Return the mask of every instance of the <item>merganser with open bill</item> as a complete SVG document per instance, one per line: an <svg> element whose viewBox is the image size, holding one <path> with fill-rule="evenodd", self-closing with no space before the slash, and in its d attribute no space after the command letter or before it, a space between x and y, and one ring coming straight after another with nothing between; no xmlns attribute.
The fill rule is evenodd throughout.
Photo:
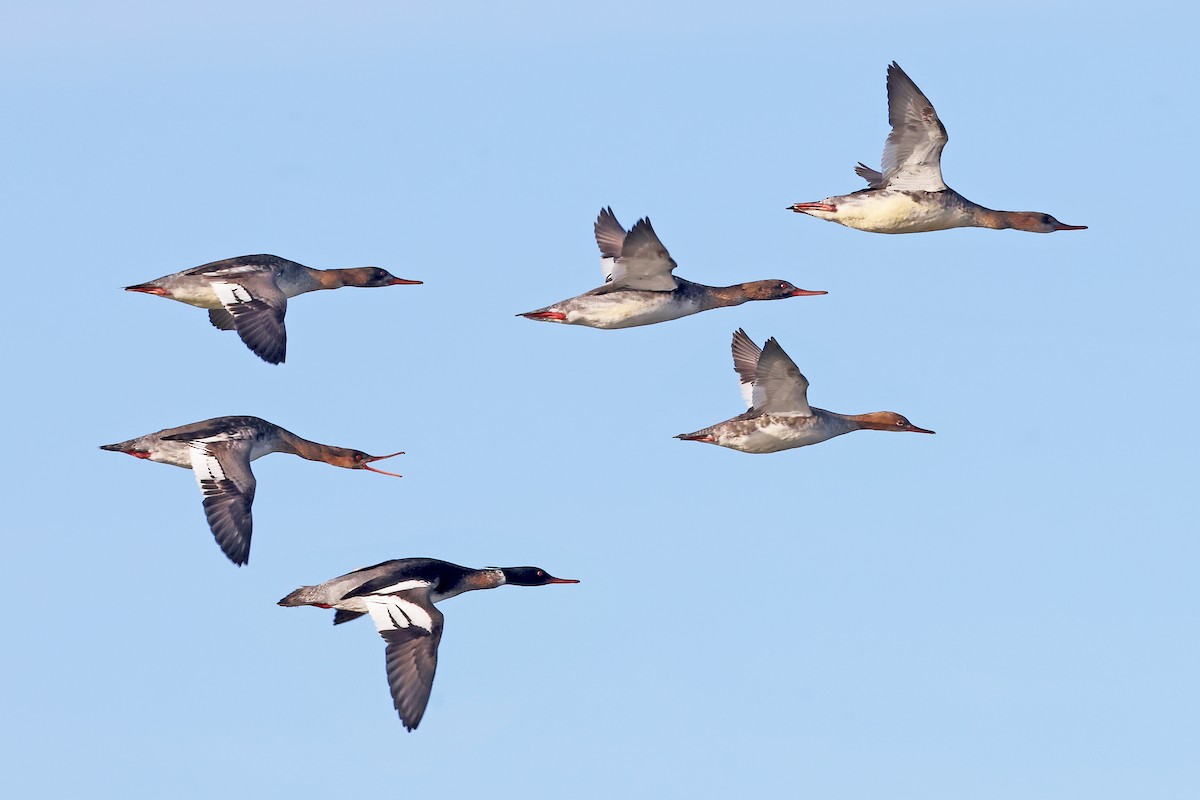
<svg viewBox="0 0 1200 800"><path fill-rule="evenodd" d="M1084 230L1088 226L1066 225L1046 213L998 211L974 203L947 186L942 179L940 159L949 136L931 103L898 64L894 62L887 69L889 119L892 129L885 143L881 173L861 163L854 171L868 182L869 188L843 196L832 196L818 202L801 202L788 207L793 211L868 232L896 234L934 231L960 227L1011 229L1042 233L1071 230Z"/></svg>
<svg viewBox="0 0 1200 800"><path fill-rule="evenodd" d="M277 425L254 416L225 416L163 430L118 443L100 446L102 450L121 452L140 458L192 469L204 497L203 504L211 531L225 555L239 567L248 562L253 524L251 511L256 489L256 482L249 462L271 453L287 453L345 468L366 470L395 477L402 476L370 467L369 463L404 454L400 452L384 456L373 456L358 450L321 444L304 439Z"/></svg>
<svg viewBox="0 0 1200 800"><path fill-rule="evenodd" d="M211 324L221 330L235 330L249 349L270 364L283 363L286 355L286 334L284 319L288 299L312 291L345 287L379 287L397 285L420 285L421 281L397 278L379 267L316 269L273 255L262 254L241 256L217 261L125 288L129 291L161 296L208 310Z"/></svg>
<svg viewBox="0 0 1200 800"><path fill-rule="evenodd" d="M578 583L579 580L556 578L537 566L472 569L432 558L407 558L389 561L354 571L317 585L300 587L279 601L278 605L289 607L307 605L336 610L333 621L335 625L369 614L379 633L386 642L386 671L395 709L407 731L416 730L427 706L436 669L438 650L443 628L443 616L434 604L467 591L494 588L503 585L535 586Z"/></svg>
<svg viewBox="0 0 1200 800"><path fill-rule="evenodd" d="M807 399L808 382L773 336L761 349L740 329L733 334L732 351L735 370L738 374L742 393L749 410L741 415L695 432L676 436L683 440L707 442L749 453L769 453L818 443L855 430L877 430L933 434L934 431L917 427L899 414L884 411L853 415L841 414L809 406Z"/></svg>
<svg viewBox="0 0 1200 800"><path fill-rule="evenodd" d="M715 308L736 306L752 300L769 300L801 296L824 295L828 292L803 290L784 280L764 280L721 287L693 283L672 274L677 265L656 235L648 218L641 218L628 233L616 219L610 207L601 210L594 227L596 240L602 255L601 266L606 284L583 294L534 311L517 314L528 319L606 329L626 328L664 322Z"/></svg>

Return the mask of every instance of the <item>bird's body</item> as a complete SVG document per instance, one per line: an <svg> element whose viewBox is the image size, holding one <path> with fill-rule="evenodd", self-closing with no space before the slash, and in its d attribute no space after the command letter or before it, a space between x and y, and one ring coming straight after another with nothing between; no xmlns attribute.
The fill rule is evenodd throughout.
<svg viewBox="0 0 1200 800"><path fill-rule="evenodd" d="M284 321L288 299L309 292L346 286L372 287L417 284L422 282L397 278L383 269L371 267L319 270L273 255L262 254L236 257L206 264L126 288L130 291L161 296L200 308L208 309L211 323L220 330L236 330L243 341L255 354L269 363L282 363L286 356L286 332Z"/></svg>
<svg viewBox="0 0 1200 800"><path fill-rule="evenodd" d="M595 225L596 239L601 251L601 264L606 283L588 292L537 310L517 315L536 320L604 329L628 328L664 322L712 309L739 305L748 301L823 294L827 292L802 290L783 280L758 281L721 287L695 283L672 275L676 264L658 238L648 219L642 219L627 233L609 209L602 209Z"/></svg>
<svg viewBox="0 0 1200 800"><path fill-rule="evenodd" d="M357 450L324 445L304 439L277 425L253 416L227 416L167 429L118 443L101 446L103 450L122 452L143 459L191 469L204 496L204 506L209 525L221 549L231 561L240 566L247 563L253 526L251 508L256 489L256 481L250 467L252 461L268 454L282 452L347 468L362 469L392 475L367 465L371 462L394 456L372 456Z"/></svg>
<svg viewBox="0 0 1200 800"><path fill-rule="evenodd" d="M948 188L939 193L894 189L870 189L822 201L824 205L836 204L836 212L818 208L804 211L811 216L869 232L897 234L928 232L953 228L978 226L979 206L964 198L952 189Z"/></svg>
<svg viewBox="0 0 1200 800"><path fill-rule="evenodd" d="M738 374L743 396L750 409L741 415L691 433L677 435L682 440L707 442L748 453L769 453L819 443L852 431L864 429L934 433L913 425L904 417L893 412L876 412L855 415L841 414L809 406L807 399L808 381L773 337L760 349L741 328L733 334L732 349L735 370Z"/></svg>
<svg viewBox="0 0 1200 800"><path fill-rule="evenodd" d="M616 329L647 325L676 319L716 307L708 291L714 288L676 278L678 287L671 291L655 291L631 289L620 289L605 291L603 287L525 315L529 318L573 324L602 329ZM561 314L565 318L557 319L553 314Z"/></svg>
<svg viewBox="0 0 1200 800"><path fill-rule="evenodd" d="M287 607L306 605L336 609L334 623L339 624L368 614L386 643L386 668L394 706L406 728L411 731L418 726L427 705L435 673L444 617L434 604L467 591L495 588L506 584L530 586L579 582L575 580L555 578L538 567L521 567L472 569L436 559L409 558L389 561L354 571L317 585L300 587L278 602Z"/></svg>
<svg viewBox="0 0 1200 800"><path fill-rule="evenodd" d="M940 160L948 135L931 103L895 62L888 67L887 80L891 133L885 143L882 172L860 164L855 171L869 183L868 188L846 195L828 197L820 201L792 204L791 210L867 232L894 234L926 232L961 227L980 227L996 229L1014 229L1045 233L1063 230L1079 230L1087 227L1066 225L1045 213L997 211L970 201L946 185L941 175Z"/></svg>
<svg viewBox="0 0 1200 800"><path fill-rule="evenodd" d="M690 440L704 441L748 453L769 453L818 443L860 428L855 422L846 416L812 407L810 415L794 414L747 413L710 427L678 437Z"/></svg>

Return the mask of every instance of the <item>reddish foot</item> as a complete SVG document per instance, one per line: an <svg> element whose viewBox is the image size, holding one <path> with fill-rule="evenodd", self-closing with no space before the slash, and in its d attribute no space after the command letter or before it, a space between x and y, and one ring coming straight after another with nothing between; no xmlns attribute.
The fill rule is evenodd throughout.
<svg viewBox="0 0 1200 800"><path fill-rule="evenodd" d="M680 435L675 438L687 441L697 441L713 443L716 442L712 435Z"/></svg>
<svg viewBox="0 0 1200 800"><path fill-rule="evenodd" d="M529 319L542 320L550 320L565 321L567 317L565 314L558 312L547 311L543 312L533 312L522 315Z"/></svg>
<svg viewBox="0 0 1200 800"><path fill-rule="evenodd" d="M168 294L167 290L159 287L147 286L131 286L126 289L127 291L131 291L163 296L169 295Z"/></svg>
<svg viewBox="0 0 1200 800"><path fill-rule="evenodd" d="M837 211L837 206L832 204L812 202L797 203L789 208L798 213L803 213L809 211L821 211L833 213Z"/></svg>

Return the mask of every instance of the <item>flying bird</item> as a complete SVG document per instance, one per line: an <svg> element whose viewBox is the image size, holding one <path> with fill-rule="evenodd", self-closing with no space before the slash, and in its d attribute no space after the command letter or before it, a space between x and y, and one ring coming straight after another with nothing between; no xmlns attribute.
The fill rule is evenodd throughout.
<svg viewBox="0 0 1200 800"><path fill-rule="evenodd" d="M270 364L283 363L286 355L286 333L284 322L288 298L316 290L341 288L345 286L374 287L421 284L421 281L397 278L382 268L368 267L320 270L273 255L262 254L235 257L206 264L125 288L129 291L161 296L208 310L211 324L221 330L235 330L249 349Z"/></svg>
<svg viewBox="0 0 1200 800"><path fill-rule="evenodd" d="M443 628L443 615L434 604L467 591L493 588L503 585L535 586L578 583L578 580L556 578L536 566L474 569L431 558L408 558L388 561L354 571L314 586L302 586L279 601L278 605L289 607L306 605L335 609L334 625L368 614L386 643L386 671L394 706L405 728L410 731L416 729L426 709L437 665L437 656Z"/></svg>
<svg viewBox="0 0 1200 800"><path fill-rule="evenodd" d="M968 200L943 183L940 160L949 136L931 103L898 64L894 62L887 69L889 119L892 129L885 143L881 173L860 162L855 172L869 183L868 188L847 195L830 197L818 202L801 202L788 207L793 211L869 232L898 234L933 231L959 227L1009 228L1040 233L1068 230L1084 230L1087 226L1066 225L1046 213L995 211Z"/></svg>
<svg viewBox="0 0 1200 800"><path fill-rule="evenodd" d="M917 427L897 413L885 411L854 415L841 414L809 406L807 399L808 382L773 336L761 349L740 329L733 334L732 354L742 393L749 410L738 416L692 433L677 435L678 439L711 443L749 453L769 453L818 443L855 430L877 430L933 434L933 431Z"/></svg>
<svg viewBox="0 0 1200 800"><path fill-rule="evenodd" d="M242 566L248 562L252 531L251 508L255 494L256 482L249 463L267 454L281 452L350 469L361 469L397 477L401 476L371 467L369 463L404 454L396 453L385 456L373 456L357 450L320 444L304 439L277 425L253 416L225 416L167 429L122 442L100 446L102 450L122 452L135 457L192 469L204 497L203 504L210 528L220 548L235 565Z"/></svg>
<svg viewBox="0 0 1200 800"><path fill-rule="evenodd" d="M610 207L601 210L594 227L596 240L601 252L601 266L605 281L604 285L580 295L534 311L518 314L529 319L607 329L626 328L664 322L719 307L736 306L751 300L769 300L800 296L823 295L828 292L802 290L784 280L763 280L723 287L708 286L688 281L671 274L677 265L655 233L648 218L640 219L628 233L616 219Z"/></svg>

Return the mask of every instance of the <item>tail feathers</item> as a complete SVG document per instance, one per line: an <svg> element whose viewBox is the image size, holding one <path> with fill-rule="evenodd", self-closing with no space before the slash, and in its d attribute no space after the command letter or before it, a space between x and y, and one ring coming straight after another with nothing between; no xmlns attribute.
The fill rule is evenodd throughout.
<svg viewBox="0 0 1200 800"><path fill-rule="evenodd" d="M364 615L365 612L357 612L339 609L336 609L333 621L333 625L338 625L358 618Z"/></svg>
<svg viewBox="0 0 1200 800"><path fill-rule="evenodd" d="M566 321L567 315L561 312L550 310L549 308L515 315L529 319L539 321L562 322Z"/></svg>
<svg viewBox="0 0 1200 800"><path fill-rule="evenodd" d="M166 296L169 294L167 290L159 286L154 281L125 287L126 291L136 292Z"/></svg>
<svg viewBox="0 0 1200 800"><path fill-rule="evenodd" d="M302 586L277 602L279 606L289 607L305 605L310 603L312 598L311 591L316 587L308 586Z"/></svg>

